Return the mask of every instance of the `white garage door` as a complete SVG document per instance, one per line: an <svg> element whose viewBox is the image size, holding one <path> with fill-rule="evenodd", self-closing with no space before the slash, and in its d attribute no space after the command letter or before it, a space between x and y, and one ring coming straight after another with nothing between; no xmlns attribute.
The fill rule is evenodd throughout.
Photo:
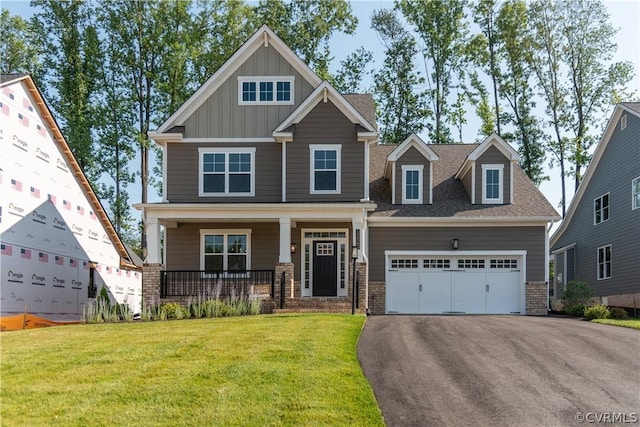
<svg viewBox="0 0 640 427"><path fill-rule="evenodd" d="M444 256L440 257L428 256L399 256L393 255L388 258L386 279L387 313L418 314L463 313L470 314L501 314L522 313L522 292L524 280L521 269L522 256Z"/></svg>

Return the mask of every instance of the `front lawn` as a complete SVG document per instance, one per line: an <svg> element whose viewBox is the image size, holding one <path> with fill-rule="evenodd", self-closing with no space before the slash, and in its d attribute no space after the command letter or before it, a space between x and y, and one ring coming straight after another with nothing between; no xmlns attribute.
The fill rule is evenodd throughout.
<svg viewBox="0 0 640 427"><path fill-rule="evenodd" d="M267 315L259 316L122 324L78 325L2 333L0 338L1 416L3 426L23 425L36 426L158 425L177 426L358 425L367 426L384 425L371 388L363 375L356 356L356 343L365 319L361 316L339 315Z"/></svg>
<svg viewBox="0 0 640 427"><path fill-rule="evenodd" d="M624 327L636 329L640 329L640 319L615 320L613 319L597 319L591 321L595 323L607 324L611 325Z"/></svg>

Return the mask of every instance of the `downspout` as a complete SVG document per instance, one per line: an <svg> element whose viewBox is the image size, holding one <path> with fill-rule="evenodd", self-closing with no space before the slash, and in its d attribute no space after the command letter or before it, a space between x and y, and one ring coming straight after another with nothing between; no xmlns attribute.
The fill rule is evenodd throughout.
<svg viewBox="0 0 640 427"><path fill-rule="evenodd" d="M549 279L549 259L550 261L549 254L550 249L549 246L549 232L553 224L552 220L546 228L545 226L545 272L546 294L546 300L547 312L551 311L550 310L549 295L549 286L550 288ZM555 269L555 264L554 267Z"/></svg>

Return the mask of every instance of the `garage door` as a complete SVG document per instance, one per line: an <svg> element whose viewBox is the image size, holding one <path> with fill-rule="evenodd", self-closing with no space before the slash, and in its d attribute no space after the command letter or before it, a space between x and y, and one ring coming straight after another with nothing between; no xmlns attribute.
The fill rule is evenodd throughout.
<svg viewBox="0 0 640 427"><path fill-rule="evenodd" d="M464 313L469 314L508 314L521 312L521 292L524 281L521 270L522 257L505 256L443 257L389 256L386 281L387 313L418 314Z"/></svg>

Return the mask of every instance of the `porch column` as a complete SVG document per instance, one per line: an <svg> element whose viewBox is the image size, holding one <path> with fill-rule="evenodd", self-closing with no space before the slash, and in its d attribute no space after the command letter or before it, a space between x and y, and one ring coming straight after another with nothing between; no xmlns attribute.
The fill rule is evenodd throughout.
<svg viewBox="0 0 640 427"><path fill-rule="evenodd" d="M147 256L144 263L151 264L162 264L160 242L161 241L160 234L160 225L157 218L147 218L146 226L147 240Z"/></svg>
<svg viewBox="0 0 640 427"><path fill-rule="evenodd" d="M279 263L291 263L291 218L279 218L280 230L280 235L279 239L280 243L279 250Z"/></svg>

